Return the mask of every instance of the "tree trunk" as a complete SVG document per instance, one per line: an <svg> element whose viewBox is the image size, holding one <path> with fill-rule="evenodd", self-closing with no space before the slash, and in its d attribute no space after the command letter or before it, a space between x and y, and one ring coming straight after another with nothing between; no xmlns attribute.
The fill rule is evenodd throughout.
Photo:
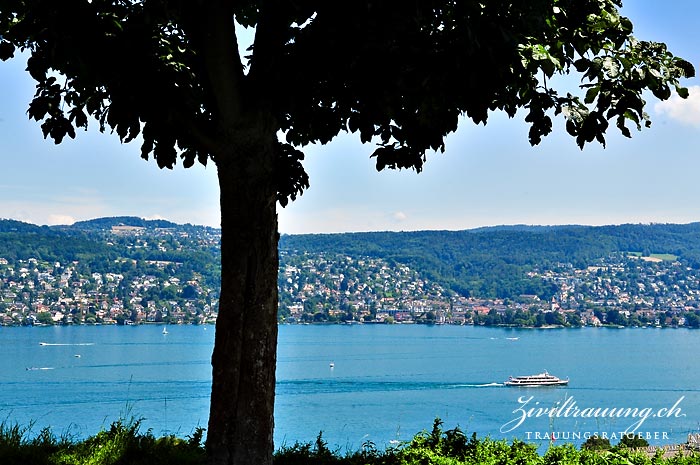
<svg viewBox="0 0 700 465"><path fill-rule="evenodd" d="M276 206L276 190L273 180L274 158L273 145L275 138L269 135L250 138L243 148L239 145L224 157L216 157L221 194L221 292L212 363L213 377L209 423L206 445L210 463L214 465L268 465L272 464L273 442L275 377L277 336L277 306L278 240Z"/></svg>

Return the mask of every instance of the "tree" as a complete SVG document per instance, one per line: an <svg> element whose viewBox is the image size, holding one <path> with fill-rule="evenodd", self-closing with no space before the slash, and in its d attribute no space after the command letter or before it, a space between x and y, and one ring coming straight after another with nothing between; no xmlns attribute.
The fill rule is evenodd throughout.
<svg viewBox="0 0 700 465"><path fill-rule="evenodd" d="M620 440L616 448L620 449L624 448L631 449L636 449L645 448L649 446L649 442L640 435L642 434L635 435L633 432L628 434L624 434Z"/></svg>
<svg viewBox="0 0 700 465"><path fill-rule="evenodd" d="M609 439L593 435L588 438L581 446L582 450L586 449L587 450L611 450L611 445Z"/></svg>
<svg viewBox="0 0 700 465"><path fill-rule="evenodd" d="M686 320L686 325L692 328L700 328L700 316L697 314L693 312L689 312L685 314Z"/></svg>
<svg viewBox="0 0 700 465"><path fill-rule="evenodd" d="M36 316L37 316L37 323L48 325L53 325L54 323L50 312L38 312Z"/></svg>
<svg viewBox="0 0 700 465"><path fill-rule="evenodd" d="M624 315L620 313L620 311L615 309L611 309L606 312L606 323L614 325L626 325L627 321Z"/></svg>
<svg viewBox="0 0 700 465"><path fill-rule="evenodd" d="M581 147L594 140L604 143L610 121L629 137L628 121L638 128L650 125L642 93L647 89L660 99L668 98L674 88L683 98L689 94L678 79L695 75L692 65L668 52L663 44L634 40L631 22L618 14L619 0L537 0L523 3L432 0L363 2L216 0L2 0L0 4L0 59L11 59L19 49L28 54L27 70L38 84L27 114L41 124L42 133L58 143L95 118L101 131L112 130L126 143L140 137L142 158L153 157L160 167L173 167L179 158L185 167L210 162L216 165L221 191L221 293L212 367L213 382L207 449L212 464L271 463L277 328L277 202L284 206L309 186L300 148L311 143L328 143L342 130L359 134L360 140L379 144L372 154L378 168L410 168L420 171L428 151L443 150L446 135L456 130L461 114L477 123L487 123L489 111L502 110L512 117L523 108L532 145L552 131L552 115L564 116L567 131ZM559 93L549 86L551 77L576 71L583 76L584 97ZM238 52L237 26L255 27L255 41L247 57Z"/></svg>
<svg viewBox="0 0 700 465"><path fill-rule="evenodd" d="M193 285L189 284L185 286L184 286L181 292L181 297L185 299L193 299L197 297L198 293L197 289Z"/></svg>

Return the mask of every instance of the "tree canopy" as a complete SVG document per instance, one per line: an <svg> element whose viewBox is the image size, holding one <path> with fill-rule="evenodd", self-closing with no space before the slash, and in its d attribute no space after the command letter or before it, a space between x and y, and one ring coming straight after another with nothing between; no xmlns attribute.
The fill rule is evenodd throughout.
<svg viewBox="0 0 700 465"><path fill-rule="evenodd" d="M10 59L20 50L28 55L27 70L36 81L36 93L29 105L28 116L41 123L43 134L58 143L95 119L101 131L112 130L126 143L141 136L141 157L154 158L160 167L173 167L180 158L185 167L212 161L216 166L221 190L222 234L222 288L213 358L213 382L207 449L212 463L271 463L276 350L277 274L278 269L276 200L284 206L309 186L301 150L306 144L330 142L341 130L359 134L361 141L379 144L372 153L378 168L412 168L420 172L428 151L445 149L445 136L456 130L461 116L486 124L490 111L503 111L513 118L521 108L530 127L529 140L534 145L553 130L552 116L560 115L579 147L595 140L603 144L611 121L626 137L631 134L626 124L639 128L650 125L644 109L645 90L664 100L675 90L682 98L689 94L679 79L695 75L691 64L672 55L663 44L634 39L631 22L619 14L620 0L532 0L527 2L434 0L375 1L277 0L0 0L0 60ZM582 76L581 96L554 90L551 77L570 72ZM256 36L247 56L238 53L237 27L254 27Z"/></svg>
<svg viewBox="0 0 700 465"><path fill-rule="evenodd" d="M695 75L691 64L669 53L664 44L637 40L632 35L632 23L618 13L619 0L581 1L539 0L516 6L508 2L458 2L451 0L396 2L330 2L314 0L295 2L216 1L204 8L202 1L152 1L74 0L59 3L48 0L4 1L0 16L0 58L9 59L18 48L31 53L27 69L38 85L27 115L41 122L44 135L60 143L65 136L75 137L75 128L88 126L88 115L97 119L101 130L113 129L125 143L142 135L142 157L153 156L161 167L172 167L179 156L187 167L214 157L217 131L222 131L221 121L241 122L245 113L267 111L275 128L285 133L286 142L277 145L279 199L284 204L308 186L297 147L330 141L341 131L357 132L364 142L377 141L376 168L421 168L428 150L444 150L445 135L456 130L460 114L478 123L486 123L490 111L501 110L512 116L523 107L530 127L530 142L535 145L552 130L551 113L564 115L567 130L581 147L594 140L605 143L605 133L611 121L628 137L628 123L637 128L650 124L643 93L647 89L660 99L668 99L674 89L683 97L689 95L678 79ZM574 71L582 75L583 97L568 93L561 95L547 84L552 77ZM238 25L256 28L255 42L248 57L238 57L233 17ZM230 63L211 63L207 55L226 49Z"/></svg>

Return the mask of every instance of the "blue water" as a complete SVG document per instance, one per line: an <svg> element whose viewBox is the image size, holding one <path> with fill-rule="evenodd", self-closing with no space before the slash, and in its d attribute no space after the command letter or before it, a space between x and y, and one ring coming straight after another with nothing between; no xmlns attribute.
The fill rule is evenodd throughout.
<svg viewBox="0 0 700 465"><path fill-rule="evenodd" d="M275 445L314 440L320 430L330 444L355 450L368 440L380 446L407 439L420 430L429 429L437 416L449 427L459 426L466 432L499 439L517 438L544 443L540 438L554 431L561 436L597 432L611 434L628 429L647 408L648 415L637 431L651 434L650 443L684 442L689 432L697 432L700 424L700 375L696 354L700 353L700 332L680 329L613 329L521 330L474 327L397 325L391 326L280 326ZM54 432L86 437L119 418L143 417L143 427L157 434L174 433L184 437L198 426L206 427L210 386L210 360L215 328L198 326L171 326L165 336L160 326L0 328L0 420L32 424L35 431L49 425ZM528 408L552 408L558 404L580 408L636 408L639 415L615 418L592 414L573 417L573 408L567 415L528 417L509 431ZM570 386L559 388L510 388L502 385L509 375L535 374L544 371L571 379ZM671 409L671 416L653 417L662 408Z"/></svg>

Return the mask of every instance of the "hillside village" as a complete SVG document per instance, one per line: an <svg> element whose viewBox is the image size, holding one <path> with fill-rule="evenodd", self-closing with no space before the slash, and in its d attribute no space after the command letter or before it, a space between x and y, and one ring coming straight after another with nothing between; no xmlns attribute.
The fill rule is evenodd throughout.
<svg viewBox="0 0 700 465"><path fill-rule="evenodd" d="M700 327L700 267L685 262L682 258L670 254L612 253L584 264L558 263L531 267L524 275L511 278L528 281L542 292L486 298L478 295L460 295L445 282L430 278L431 270L418 269L392 259L331 251L309 251L281 248L279 278L279 322L287 324L331 323L397 323L462 324L543 327L578 326L586 325ZM203 324L216 322L218 297L220 230L170 224L126 224L96 220L79 231L49 232L42 230L17 231L11 228L0 231L0 325L103 324Z"/></svg>
<svg viewBox="0 0 700 465"><path fill-rule="evenodd" d="M560 264L552 269L530 271L527 277L555 284L557 292L549 298L532 295L520 295L513 298L493 299L460 296L406 266L368 257L356 258L335 254L307 254L299 256L283 255L280 276L280 315L284 322L371 322L502 325L546 327L551 326L611 325L622 326L700 326L700 271L683 265L674 256L648 257L632 254L622 254L601 259L583 269L576 269L570 264Z"/></svg>
<svg viewBox="0 0 700 465"><path fill-rule="evenodd" d="M202 270L196 270L186 265L186 260L171 257L187 257L183 250L188 248L205 249L218 247L219 236L205 230L185 231L168 228L151 228L127 226L114 226L101 235L107 248L115 249L115 253L102 252L80 259L64 262L34 258L13 260L0 256L0 324L5 325L99 324L138 324L145 323L202 324L215 322L218 293L217 281Z"/></svg>

